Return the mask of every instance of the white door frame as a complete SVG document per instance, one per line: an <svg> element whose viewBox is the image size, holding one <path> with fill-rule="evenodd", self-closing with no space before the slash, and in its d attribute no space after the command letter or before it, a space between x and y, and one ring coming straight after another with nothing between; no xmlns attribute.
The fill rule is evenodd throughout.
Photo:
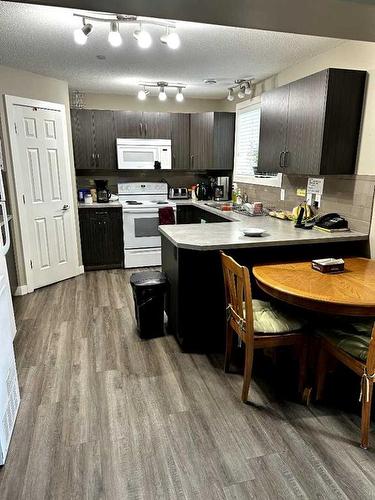
<svg viewBox="0 0 375 500"><path fill-rule="evenodd" d="M68 171L68 176L71 182L70 197L69 204L74 208L72 185L72 174L69 149L65 105L61 104L8 95L4 95L6 111L8 130L10 141L14 180L16 189L16 197L21 233L21 242L23 254L23 261L25 270L27 291L29 293L34 291L34 284L33 273L30 264L32 254L30 245L28 239L23 236L27 233L27 225L28 221L26 207L23 201L23 195L25 192L24 176L22 174L22 166L19 158L18 149L18 140L15 127L16 118L15 111L15 106L43 108L49 110L61 112L64 149L66 153L66 164ZM82 269L79 265L77 235L76 218L73 216L73 233L76 239L74 257L77 275L82 273Z"/></svg>

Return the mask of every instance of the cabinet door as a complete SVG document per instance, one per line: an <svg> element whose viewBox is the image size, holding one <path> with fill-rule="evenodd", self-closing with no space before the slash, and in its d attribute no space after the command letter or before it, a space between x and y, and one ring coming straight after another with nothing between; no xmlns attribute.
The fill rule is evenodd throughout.
<svg viewBox="0 0 375 500"><path fill-rule="evenodd" d="M326 101L327 87L328 71L323 71L297 81L290 84L287 136L287 152L284 171L287 173L300 174L319 174L320 170Z"/></svg>
<svg viewBox="0 0 375 500"><path fill-rule="evenodd" d="M190 160L191 168L195 170L204 170L212 168L213 164L213 142L214 120L214 112L207 112L205 113L192 113L190 116Z"/></svg>
<svg viewBox="0 0 375 500"><path fill-rule="evenodd" d="M172 150L172 168L175 169L186 170L190 168L190 115L187 113L171 113L171 128Z"/></svg>
<svg viewBox="0 0 375 500"><path fill-rule="evenodd" d="M95 168L95 150L93 128L93 114L91 110L81 109L71 109L72 134L75 166L76 170Z"/></svg>
<svg viewBox="0 0 375 500"><path fill-rule="evenodd" d="M116 138L139 138L144 137L142 120L143 120L143 112L123 111L115 111L114 113Z"/></svg>
<svg viewBox="0 0 375 500"><path fill-rule="evenodd" d="M123 239L122 216L122 210L114 208L106 209L82 208L79 212L81 239L83 264L87 270L116 268L123 267Z"/></svg>
<svg viewBox="0 0 375 500"><path fill-rule="evenodd" d="M277 172L281 171L281 162L283 153L286 149L287 121L288 113L289 86L287 85L262 94L261 99L261 115L260 134L259 151L258 170L261 172Z"/></svg>
<svg viewBox="0 0 375 500"><path fill-rule="evenodd" d="M144 137L151 139L171 139L171 122L170 113L152 112L144 112L142 120Z"/></svg>
<svg viewBox="0 0 375 500"><path fill-rule="evenodd" d="M214 156L212 168L216 169L233 170L234 152L234 142L235 120L235 113L221 112L214 112L214 139L213 154Z"/></svg>
<svg viewBox="0 0 375 500"><path fill-rule="evenodd" d="M93 113L95 148L95 164L98 169L112 170L117 168L116 153L116 137L114 119L114 115L112 111L103 111L95 110Z"/></svg>

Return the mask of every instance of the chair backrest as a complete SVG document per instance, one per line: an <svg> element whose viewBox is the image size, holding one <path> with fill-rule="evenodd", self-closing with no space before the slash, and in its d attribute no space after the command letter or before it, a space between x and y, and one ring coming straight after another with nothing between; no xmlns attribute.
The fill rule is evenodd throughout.
<svg viewBox="0 0 375 500"><path fill-rule="evenodd" d="M247 267L239 265L234 259L221 252L221 260L223 269L228 323L245 342L252 342L254 337L253 316L252 299L250 277L249 271Z"/></svg>

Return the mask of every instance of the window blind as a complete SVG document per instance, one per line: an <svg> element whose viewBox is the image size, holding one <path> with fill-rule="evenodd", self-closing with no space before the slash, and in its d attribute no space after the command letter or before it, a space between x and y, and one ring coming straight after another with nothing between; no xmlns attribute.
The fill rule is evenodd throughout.
<svg viewBox="0 0 375 500"><path fill-rule="evenodd" d="M256 174L258 163L259 137L260 131L260 106L252 106L238 111L236 129L235 149L234 172L234 182L249 182L249 178L254 176Z"/></svg>

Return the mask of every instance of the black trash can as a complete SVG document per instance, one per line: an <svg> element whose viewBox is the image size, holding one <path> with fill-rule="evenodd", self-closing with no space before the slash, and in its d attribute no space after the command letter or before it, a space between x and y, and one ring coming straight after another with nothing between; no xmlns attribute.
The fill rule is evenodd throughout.
<svg viewBox="0 0 375 500"><path fill-rule="evenodd" d="M138 335L142 338L152 338L164 335L164 312L165 296L167 289L167 280L166 276L163 272L153 271L146 271L144 272L138 272L131 275L130 281L132 288L135 306L135 311L138 331Z"/></svg>

